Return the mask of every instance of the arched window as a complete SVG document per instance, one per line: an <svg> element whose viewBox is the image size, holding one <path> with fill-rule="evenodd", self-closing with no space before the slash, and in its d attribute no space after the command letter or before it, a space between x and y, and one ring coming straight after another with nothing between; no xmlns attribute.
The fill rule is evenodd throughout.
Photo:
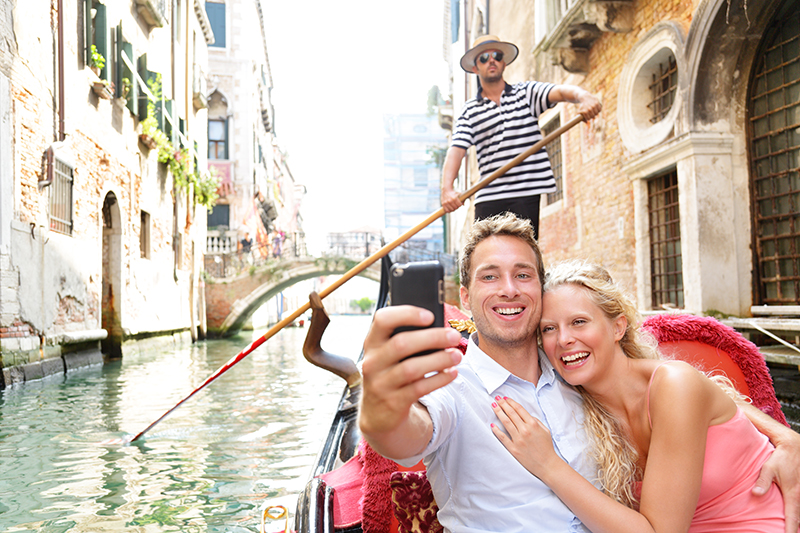
<svg viewBox="0 0 800 533"><path fill-rule="evenodd" d="M749 98L751 185L754 240L756 268L756 294L760 304L785 305L800 305L800 2L792 1L787 3L765 32L755 62Z"/></svg>

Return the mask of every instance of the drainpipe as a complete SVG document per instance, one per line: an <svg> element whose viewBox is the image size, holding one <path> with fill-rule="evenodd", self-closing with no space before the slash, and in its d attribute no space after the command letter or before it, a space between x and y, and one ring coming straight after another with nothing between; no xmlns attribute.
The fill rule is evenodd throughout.
<svg viewBox="0 0 800 533"><path fill-rule="evenodd" d="M58 38L57 51L58 73L58 141L62 141L65 139L64 92L64 59L63 12L63 0L58 0L57 31Z"/></svg>

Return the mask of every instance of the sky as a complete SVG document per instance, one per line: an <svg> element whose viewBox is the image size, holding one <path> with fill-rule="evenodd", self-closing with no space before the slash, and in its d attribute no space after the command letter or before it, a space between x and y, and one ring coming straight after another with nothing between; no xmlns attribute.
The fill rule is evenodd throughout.
<svg viewBox="0 0 800 533"><path fill-rule="evenodd" d="M289 166L296 181L308 187L301 209L309 251L313 254L324 247L327 233L348 231L365 226L383 229L383 114L426 113L428 90L435 84L447 95L448 69L442 53L443 19L443 0L406 0L391 2L376 0L313 0L301 2L282 0L264 0L267 46L273 81L272 102L275 109L275 131L279 145L288 155Z"/></svg>

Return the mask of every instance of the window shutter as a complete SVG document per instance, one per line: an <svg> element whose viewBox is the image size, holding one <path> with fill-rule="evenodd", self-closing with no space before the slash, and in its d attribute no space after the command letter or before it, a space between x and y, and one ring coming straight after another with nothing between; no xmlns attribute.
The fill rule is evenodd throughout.
<svg viewBox="0 0 800 533"><path fill-rule="evenodd" d="M96 10L95 21L95 28L94 43L98 51L106 60L105 64L100 73L101 79L108 79L108 75L110 68L109 62L108 37L108 32L106 10L106 6L97 2L94 6Z"/></svg>

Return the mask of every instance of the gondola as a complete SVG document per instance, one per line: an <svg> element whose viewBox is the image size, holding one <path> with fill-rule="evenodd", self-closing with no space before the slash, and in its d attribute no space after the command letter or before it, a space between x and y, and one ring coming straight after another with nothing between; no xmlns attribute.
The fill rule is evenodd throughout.
<svg viewBox="0 0 800 533"><path fill-rule="evenodd" d="M421 462L409 470L379 456L363 443L357 423L357 408L361 392L360 375L351 360L352 369L344 368L336 356L323 352L318 344L328 320L320 301L312 300L312 315L303 355L310 361L339 375L349 381L340 399L327 437L314 463L310 480L298 498L293 529L299 533L348 533L382 531L398 532L415 531L436 532L443 531L435 518L436 507ZM775 394L767 366L757 347L734 330L713 318L682 314L651 315L642 325L657 341L663 356L684 360L707 372L724 372L739 391L751 398L753 404L783 424L788 425ZM467 330L469 319L455 307L446 305L445 314L451 326ZM386 305L388 298L388 270L391 262L384 257L377 309ZM461 349L465 349L468 332L464 330Z"/></svg>

